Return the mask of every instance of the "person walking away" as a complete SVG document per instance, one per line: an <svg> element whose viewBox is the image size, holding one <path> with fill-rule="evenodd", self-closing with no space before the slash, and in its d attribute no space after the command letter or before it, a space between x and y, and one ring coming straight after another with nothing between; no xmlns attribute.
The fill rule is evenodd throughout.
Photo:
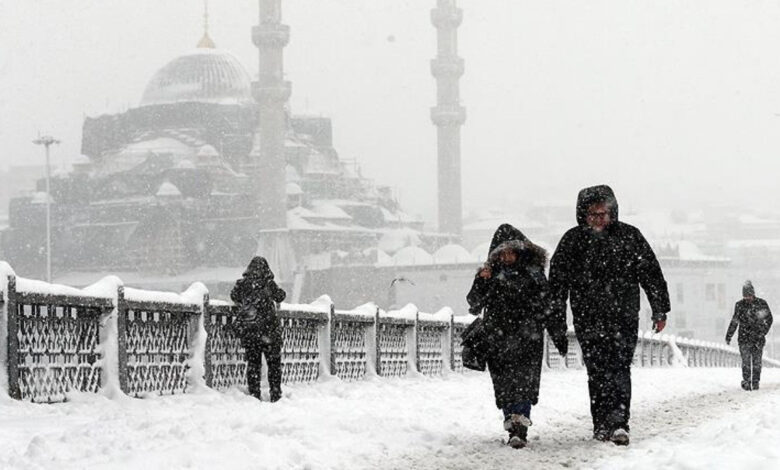
<svg viewBox="0 0 780 470"><path fill-rule="evenodd" d="M238 329L241 343L246 352L247 368L247 381L249 394L261 400L261 371L262 355L266 359L271 402L276 402L282 397L281 382L282 378L281 359L282 336L280 322L277 312L277 304L285 300L286 294L274 281L274 276L266 260L260 256L256 256L251 261L241 278L236 283L231 292L231 299L238 307Z"/></svg>
<svg viewBox="0 0 780 470"><path fill-rule="evenodd" d="M566 310L567 298L572 310L576 337L580 343L587 372L594 439L613 442L618 445L628 445L631 392L631 378L630 369L638 337L640 298L640 286L645 290L652 312L653 330L659 332L664 328L670 307L668 288L660 266L651 247L637 228L619 221L617 201L611 187L604 185L585 188L579 192L576 208L577 225L564 234L552 258L550 272L551 308L556 316L562 315Z"/></svg>
<svg viewBox="0 0 780 470"><path fill-rule="evenodd" d="M488 259L483 267L478 270L467 298L471 313L478 314L484 310L483 322L486 341L490 345L486 359L487 365L493 384L496 406L503 411L505 429L509 434L508 444L514 448L526 447L531 407L538 403L538 398L544 346L543 330L547 328L559 352L565 356L567 348L565 312L557 317L550 317L547 302L548 285L544 270L546 262L546 252L526 238L518 229L508 224L503 224L496 230L491 243Z"/></svg>
<svg viewBox="0 0 780 470"><path fill-rule="evenodd" d="M765 342L765 337L771 327L773 320L770 308L765 300L755 296L755 291L750 279L744 283L742 291L743 299L735 303L734 314L727 331L725 341L729 344L736 330L739 329L738 344L742 362L742 388L747 391L758 390L762 366L762 355Z"/></svg>

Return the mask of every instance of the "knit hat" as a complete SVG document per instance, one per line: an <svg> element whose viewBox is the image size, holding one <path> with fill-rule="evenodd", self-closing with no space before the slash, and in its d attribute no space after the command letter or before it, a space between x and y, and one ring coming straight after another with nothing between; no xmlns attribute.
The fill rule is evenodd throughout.
<svg viewBox="0 0 780 470"><path fill-rule="evenodd" d="M743 297L751 296L755 296L755 291L751 281L747 279L743 285L742 291Z"/></svg>

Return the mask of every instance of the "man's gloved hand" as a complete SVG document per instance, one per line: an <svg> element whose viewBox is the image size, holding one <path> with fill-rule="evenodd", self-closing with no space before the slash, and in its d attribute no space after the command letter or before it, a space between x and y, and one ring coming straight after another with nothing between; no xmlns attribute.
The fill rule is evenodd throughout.
<svg viewBox="0 0 780 470"><path fill-rule="evenodd" d="M666 322L665 320L657 320L653 322L653 330L655 333L659 333L665 328Z"/></svg>
<svg viewBox="0 0 780 470"><path fill-rule="evenodd" d="M730 345L731 338L727 337L725 339L726 344L729 345Z"/></svg>

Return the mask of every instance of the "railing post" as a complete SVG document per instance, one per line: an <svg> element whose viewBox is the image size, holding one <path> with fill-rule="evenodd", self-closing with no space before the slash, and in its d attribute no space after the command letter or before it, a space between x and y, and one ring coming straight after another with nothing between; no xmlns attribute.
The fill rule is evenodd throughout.
<svg viewBox="0 0 780 470"><path fill-rule="evenodd" d="M448 345L449 343L449 367L450 371L455 371L455 355L454 351L455 343L455 338L454 313L450 314Z"/></svg>
<svg viewBox="0 0 780 470"><path fill-rule="evenodd" d="M335 345L336 341L335 313L335 308L333 303L331 303L329 311L328 323L329 331L329 354L330 374L335 375L337 374Z"/></svg>
<svg viewBox="0 0 780 470"><path fill-rule="evenodd" d="M374 322L374 332L375 354L375 361L374 365L376 374L381 376L381 357L380 336L381 332L380 313L380 309L378 305L376 308Z"/></svg>
<svg viewBox="0 0 780 470"><path fill-rule="evenodd" d="M413 343L412 341L413 348L413 352L412 350L414 361L413 360L414 367L416 372L420 373L420 369L419 346L420 348L419 339L419 310L417 310L415 315L415 319L413 331Z"/></svg>
<svg viewBox="0 0 780 470"><path fill-rule="evenodd" d="M123 393L129 394L128 374L127 365L128 358L127 355L127 312L125 298L124 286L119 286L117 294L117 342L119 385Z"/></svg>
<svg viewBox="0 0 780 470"><path fill-rule="evenodd" d="M18 341L18 308L16 300L16 279L15 275L8 275L7 293L8 299L7 310L7 363L8 385L8 392L10 397L18 400L21 399L21 390L19 386L18 355L19 342Z"/></svg>
<svg viewBox="0 0 780 470"><path fill-rule="evenodd" d="M206 334L204 349L204 377L206 386L211 388L213 384L213 366L211 346L211 336L214 332L214 328L212 328L212 323L209 292L206 292L203 297L203 307L202 309L203 321Z"/></svg>

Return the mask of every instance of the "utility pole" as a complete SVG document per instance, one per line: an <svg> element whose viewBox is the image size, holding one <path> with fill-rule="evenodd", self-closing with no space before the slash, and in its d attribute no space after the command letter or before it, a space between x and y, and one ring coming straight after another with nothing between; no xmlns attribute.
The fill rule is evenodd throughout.
<svg viewBox="0 0 780 470"><path fill-rule="evenodd" d="M50 146L53 144L58 144L61 142L49 135L36 138L38 139L31 141L36 145L42 145L45 147L46 167L46 254L46 279L50 284L52 280L51 269L51 201L50 180L51 176L50 165Z"/></svg>

